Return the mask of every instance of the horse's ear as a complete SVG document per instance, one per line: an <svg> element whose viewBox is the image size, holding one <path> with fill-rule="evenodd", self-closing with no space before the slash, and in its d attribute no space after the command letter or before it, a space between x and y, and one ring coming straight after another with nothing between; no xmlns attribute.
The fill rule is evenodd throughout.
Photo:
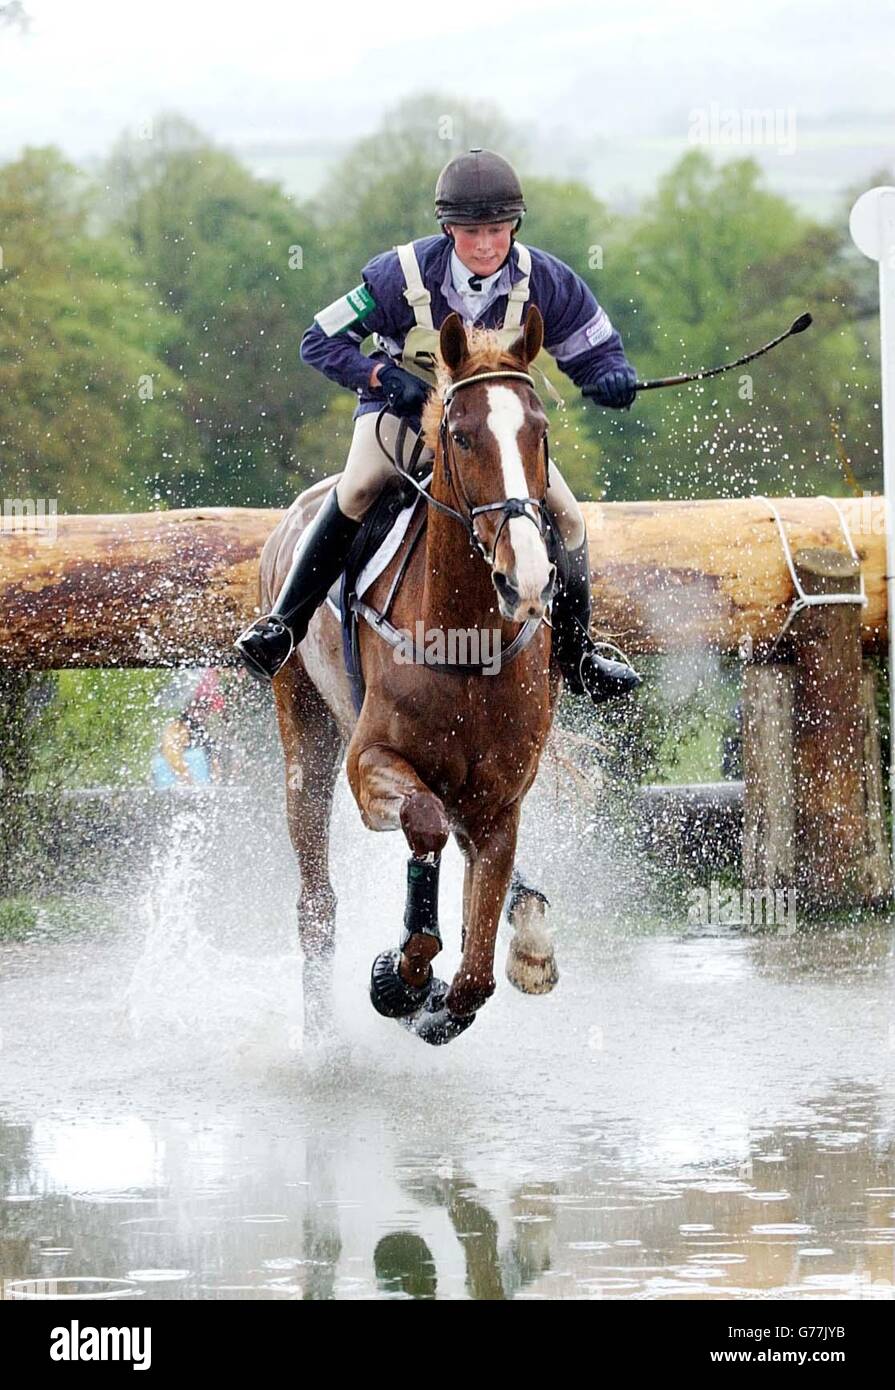
<svg viewBox="0 0 895 1390"><path fill-rule="evenodd" d="M440 332L440 352L442 359L452 376L456 376L469 357L469 348L465 329L459 315L453 311L443 322Z"/></svg>
<svg viewBox="0 0 895 1390"><path fill-rule="evenodd" d="M521 361L524 367L528 366L538 354L543 346L544 332L543 318L537 306L532 305L528 311L522 331L512 344L508 350L511 355Z"/></svg>

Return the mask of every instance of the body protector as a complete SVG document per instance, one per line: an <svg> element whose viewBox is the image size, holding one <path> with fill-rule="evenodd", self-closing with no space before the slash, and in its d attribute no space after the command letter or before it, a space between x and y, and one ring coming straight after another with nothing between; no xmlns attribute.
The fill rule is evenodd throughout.
<svg viewBox="0 0 895 1390"><path fill-rule="evenodd" d="M441 332L434 327L431 310L431 295L424 285L413 242L395 247L405 279L404 297L414 313L415 323L406 336L400 359L400 366L431 386L435 384L435 368ZM531 257L527 247L515 240L519 268L523 271L522 278L509 289L502 328L493 331L504 348L508 349L520 334L524 308L530 293ZM538 368L546 390L554 401L560 400L554 387ZM387 345L374 335L376 346L388 351Z"/></svg>

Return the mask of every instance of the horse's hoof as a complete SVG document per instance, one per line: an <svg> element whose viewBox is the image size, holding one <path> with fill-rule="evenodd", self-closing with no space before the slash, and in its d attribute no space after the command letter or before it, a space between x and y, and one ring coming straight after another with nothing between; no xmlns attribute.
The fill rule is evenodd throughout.
<svg viewBox="0 0 895 1390"><path fill-rule="evenodd" d="M371 1002L378 1013L386 1018L402 1019L419 1011L427 1000L432 990L434 978L430 969L429 978L423 986L414 988L406 984L399 972L401 950L394 949L381 953L374 961L371 975L370 994Z"/></svg>
<svg viewBox="0 0 895 1390"><path fill-rule="evenodd" d="M545 911L548 901L542 892L526 883L518 871L514 870L505 914L515 930L507 958L506 973L509 980L521 992L531 995L546 994L554 988L559 977L552 940L546 924Z"/></svg>
<svg viewBox="0 0 895 1390"><path fill-rule="evenodd" d="M513 986L521 992L530 995L542 995L552 991L560 978L553 946L541 936L526 933L524 929L518 931L510 944L506 967L506 975Z"/></svg>
<svg viewBox="0 0 895 1390"><path fill-rule="evenodd" d="M461 1016L452 1013L444 1003L449 988L445 982L436 978L431 985L428 999L415 1015L401 1020L402 1026L431 1045L441 1045L451 1041L469 1028L475 1020L476 1013Z"/></svg>

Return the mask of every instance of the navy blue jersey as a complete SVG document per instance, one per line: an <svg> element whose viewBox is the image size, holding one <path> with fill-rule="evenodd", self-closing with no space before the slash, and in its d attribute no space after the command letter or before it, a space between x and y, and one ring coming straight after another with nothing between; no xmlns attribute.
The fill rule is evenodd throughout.
<svg viewBox="0 0 895 1390"><path fill-rule="evenodd" d="M300 351L302 360L339 384L358 393L360 400L355 416L381 408L385 400L381 390L368 385L374 362L397 360L408 332L415 324L414 313L404 297L405 278L397 253L391 249L372 258L362 270L362 283L373 305L361 320L330 336L316 322L303 334ZM568 377L579 387L590 384L608 370L628 365L621 338L585 282L563 261L537 248L530 247L531 265L528 305L537 305L544 319L545 347ZM452 239L445 234L435 234L413 242L423 284L431 296L430 312L436 330L453 310L465 318L468 310L454 288L451 273ZM502 328L510 286L522 279L515 243L495 285L496 292L475 325L484 328ZM365 355L359 346L370 333L379 333L388 350Z"/></svg>

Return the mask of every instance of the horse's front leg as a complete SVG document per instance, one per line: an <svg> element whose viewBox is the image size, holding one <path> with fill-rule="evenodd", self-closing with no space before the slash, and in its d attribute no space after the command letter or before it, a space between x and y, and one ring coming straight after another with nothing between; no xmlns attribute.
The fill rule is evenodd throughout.
<svg viewBox="0 0 895 1390"><path fill-rule="evenodd" d="M460 1016L471 1015L483 1005L494 991L495 983L493 971L495 947L500 916L510 882L515 857L520 810L517 802L503 811L500 816L470 835L475 850L468 915L461 962L445 999L445 1005L452 1014Z"/></svg>
<svg viewBox="0 0 895 1390"><path fill-rule="evenodd" d="M389 1017L404 1018L422 1008L434 984L430 961L443 948L438 923L438 881L441 853L450 831L442 801L426 787L412 765L396 751L378 743L349 758L348 776L365 823L374 830L402 829L412 853L409 862L403 933L397 951L383 952L374 963L371 985L371 999L378 1011Z"/></svg>
<svg viewBox="0 0 895 1390"><path fill-rule="evenodd" d="M401 754L384 744L372 744L357 752L349 749L347 768L348 778L365 824L375 830L402 829L415 856L423 858L431 854L440 854L449 835L449 826L443 803L423 782L413 767Z"/></svg>

